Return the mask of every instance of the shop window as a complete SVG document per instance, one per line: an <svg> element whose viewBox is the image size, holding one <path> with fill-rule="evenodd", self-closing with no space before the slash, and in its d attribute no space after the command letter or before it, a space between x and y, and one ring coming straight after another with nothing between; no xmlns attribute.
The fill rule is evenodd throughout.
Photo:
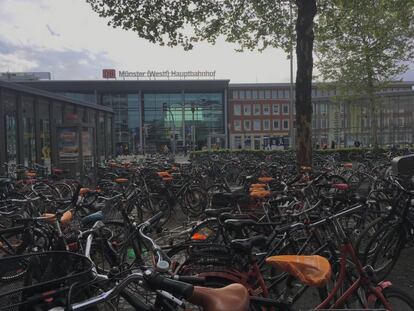
<svg viewBox="0 0 414 311"><path fill-rule="evenodd" d="M242 147L242 137L240 136L235 136L234 139L234 144L233 148L236 149L241 149Z"/></svg>

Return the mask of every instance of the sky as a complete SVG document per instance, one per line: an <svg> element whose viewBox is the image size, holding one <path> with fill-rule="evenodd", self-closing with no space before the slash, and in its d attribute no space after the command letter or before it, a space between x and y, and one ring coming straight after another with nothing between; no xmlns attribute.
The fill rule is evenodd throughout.
<svg viewBox="0 0 414 311"><path fill-rule="evenodd" d="M281 82L290 82L289 62L284 52L277 49L268 49L263 52L235 52L237 46L221 41L214 45L203 43L196 45L194 49L188 52L179 47L162 47L149 43L132 32L109 27L106 20L98 16L84 0L0 0L0 72L45 71L52 73L52 79L102 79L102 68L131 71L164 70L175 70L179 71L196 70L216 71L216 79L230 79L232 83L243 82L258 83ZM404 80L414 80L414 65L404 76Z"/></svg>

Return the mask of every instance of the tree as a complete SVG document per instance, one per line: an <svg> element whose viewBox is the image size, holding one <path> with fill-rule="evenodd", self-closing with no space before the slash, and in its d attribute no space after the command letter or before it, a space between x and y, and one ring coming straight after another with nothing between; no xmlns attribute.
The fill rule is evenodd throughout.
<svg viewBox="0 0 414 311"><path fill-rule="evenodd" d="M109 18L109 25L136 32L139 36L157 44L172 46L182 45L187 50L192 48L194 43L201 41L206 41L214 44L219 37L224 37L226 41L239 44L240 49L263 50L269 47L280 47L288 51L292 46L291 38L296 36L297 73L296 78L296 117L297 131L296 138L297 160L298 166L312 166L311 119L312 115L311 92L313 65L313 44L314 38L313 25L317 10L316 0L163 0L86 0L101 17ZM296 16L296 27L291 23L290 14L290 5L294 6L293 11Z"/></svg>
<svg viewBox="0 0 414 311"><path fill-rule="evenodd" d="M319 16L316 32L316 39L315 49L318 60L315 64L324 80L332 82L339 91L340 97L347 97L350 93L355 96L368 98L371 120L372 140L374 147L378 146L378 118L379 97L378 93L382 90L392 81L407 70L407 62L414 58L414 0L333 0L325 7L323 15Z"/></svg>

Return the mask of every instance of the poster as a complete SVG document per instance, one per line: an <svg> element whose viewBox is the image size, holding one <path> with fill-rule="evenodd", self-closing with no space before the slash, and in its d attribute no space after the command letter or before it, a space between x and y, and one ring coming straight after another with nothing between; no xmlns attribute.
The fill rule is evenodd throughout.
<svg viewBox="0 0 414 311"><path fill-rule="evenodd" d="M86 157L91 157L92 155L92 135L91 130L84 128L82 132L82 140L83 156Z"/></svg>
<svg viewBox="0 0 414 311"><path fill-rule="evenodd" d="M78 129L75 127L70 127L66 128L58 128L58 134L59 158L64 160L68 160L72 158L76 161L79 155L79 146Z"/></svg>

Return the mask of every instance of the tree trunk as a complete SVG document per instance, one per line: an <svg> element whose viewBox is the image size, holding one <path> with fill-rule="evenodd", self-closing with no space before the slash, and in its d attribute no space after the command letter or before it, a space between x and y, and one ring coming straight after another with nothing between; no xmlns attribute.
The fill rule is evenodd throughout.
<svg viewBox="0 0 414 311"><path fill-rule="evenodd" d="M313 21L317 11L316 0L296 0L298 11L298 15L296 23L297 41L296 52L297 60L296 91L296 124L297 128L296 135L296 156L298 168L302 166L312 166L312 130L312 93L313 51L314 33L313 29L314 25Z"/></svg>

